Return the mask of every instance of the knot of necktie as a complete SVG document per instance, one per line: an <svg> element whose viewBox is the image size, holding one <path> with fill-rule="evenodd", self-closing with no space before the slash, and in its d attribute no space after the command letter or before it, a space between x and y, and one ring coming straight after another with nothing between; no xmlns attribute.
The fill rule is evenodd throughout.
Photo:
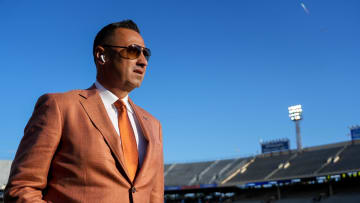
<svg viewBox="0 0 360 203"><path fill-rule="evenodd" d="M114 101L114 105L119 112L121 112L125 110L126 108L126 106L122 100L118 99L115 103Z"/></svg>

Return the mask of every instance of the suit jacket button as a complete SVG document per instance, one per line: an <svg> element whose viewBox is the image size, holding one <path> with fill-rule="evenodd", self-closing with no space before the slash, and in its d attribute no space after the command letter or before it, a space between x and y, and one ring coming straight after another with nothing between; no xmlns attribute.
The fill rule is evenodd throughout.
<svg viewBox="0 0 360 203"><path fill-rule="evenodd" d="M136 192L136 188L134 187L132 187L131 190L132 193L135 193Z"/></svg>

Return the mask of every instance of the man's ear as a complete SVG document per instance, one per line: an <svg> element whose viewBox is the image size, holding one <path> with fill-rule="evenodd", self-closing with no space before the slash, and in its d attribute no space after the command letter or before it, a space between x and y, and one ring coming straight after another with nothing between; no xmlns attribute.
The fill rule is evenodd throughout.
<svg viewBox="0 0 360 203"><path fill-rule="evenodd" d="M95 49L95 60L97 64L104 65L106 61L105 50L102 46L99 45L99 47L98 45Z"/></svg>

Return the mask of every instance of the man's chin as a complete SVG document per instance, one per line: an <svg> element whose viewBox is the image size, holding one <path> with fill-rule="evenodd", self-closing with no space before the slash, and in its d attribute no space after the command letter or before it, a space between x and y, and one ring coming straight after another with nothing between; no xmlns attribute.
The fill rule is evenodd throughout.
<svg viewBox="0 0 360 203"><path fill-rule="evenodd" d="M131 89L131 90L137 88L141 86L142 82L143 81L131 81L130 83L130 80L127 86Z"/></svg>
<svg viewBox="0 0 360 203"><path fill-rule="evenodd" d="M142 83L143 82L140 82L136 84L136 88L140 87Z"/></svg>

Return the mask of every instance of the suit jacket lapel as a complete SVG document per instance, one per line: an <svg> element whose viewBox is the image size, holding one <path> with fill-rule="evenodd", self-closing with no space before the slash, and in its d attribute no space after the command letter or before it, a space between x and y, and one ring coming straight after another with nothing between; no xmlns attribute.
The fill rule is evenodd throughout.
<svg viewBox="0 0 360 203"><path fill-rule="evenodd" d="M152 168L151 163L152 163L154 146L154 135L151 133L153 132L151 127L150 118L145 115L142 112L132 101L129 97L129 102L133 109L135 113L137 119L141 127L141 129L146 140L148 141L147 148L145 156L144 161L141 168L140 168L135 180L136 182L140 182L143 175L145 173L151 168Z"/></svg>
<svg viewBox="0 0 360 203"><path fill-rule="evenodd" d="M80 94L81 97L80 102L84 109L96 128L97 128L102 135L109 146L112 152L114 153L115 157L122 167L128 177L128 173L124 164L124 156L121 147L120 140L113 126L112 122L111 122L104 106L101 100L101 98L97 91L94 85L87 90L82 91Z"/></svg>

